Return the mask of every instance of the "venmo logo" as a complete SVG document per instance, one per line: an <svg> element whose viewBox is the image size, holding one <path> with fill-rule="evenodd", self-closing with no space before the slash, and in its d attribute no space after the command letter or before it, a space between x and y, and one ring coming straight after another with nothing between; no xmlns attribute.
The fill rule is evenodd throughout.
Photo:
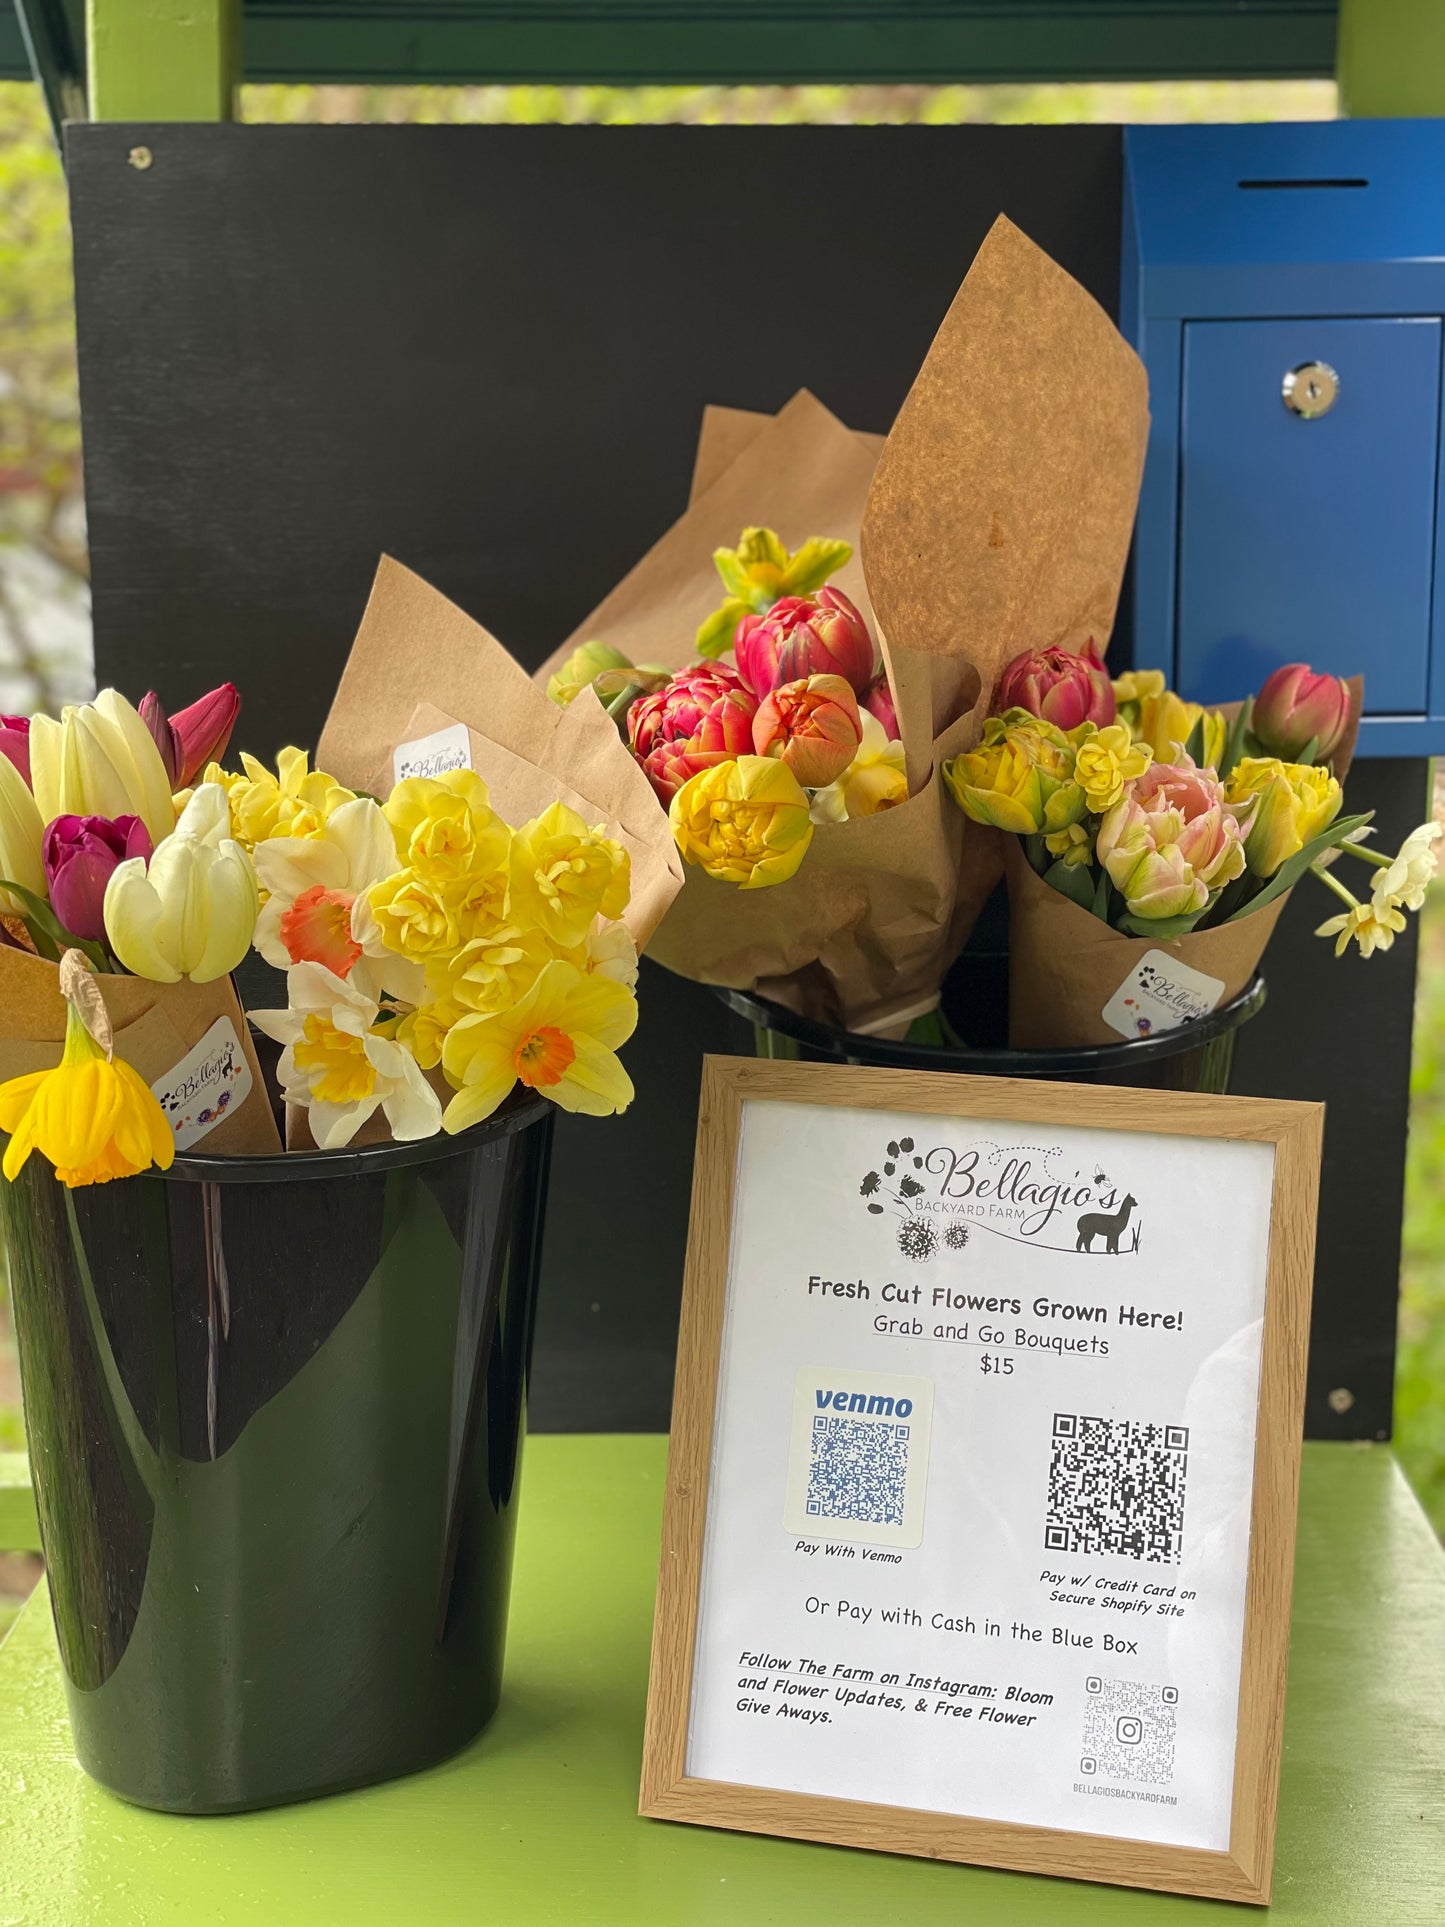
<svg viewBox="0 0 1445 1927"><path fill-rule="evenodd" d="M910 1398L879 1395L818 1388L814 1394L817 1409L861 1414L870 1417L907 1419L915 1408Z"/></svg>

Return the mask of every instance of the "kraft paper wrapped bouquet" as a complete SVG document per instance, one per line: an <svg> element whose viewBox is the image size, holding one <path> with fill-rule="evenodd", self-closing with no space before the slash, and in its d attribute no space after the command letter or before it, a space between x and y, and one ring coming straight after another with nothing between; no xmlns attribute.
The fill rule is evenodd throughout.
<svg viewBox="0 0 1445 1927"><path fill-rule="evenodd" d="M1426 822L1391 856L1368 846L1369 816L1345 814L1344 783L1359 721L1362 687L1294 663L1275 671L1254 698L1214 712L1180 700L1158 671L1131 672L1112 682L1092 649L1077 653L1046 649L1017 657L1000 679L981 745L944 765L946 785L970 820L1008 832L1006 865L1010 905L1010 1036L1019 1047L1090 1045L1153 1035L1194 1020L1248 986L1294 884L1311 874L1345 906L1318 928L1340 955L1353 940L1364 957L1391 946L1409 910L1419 910L1436 864L1437 825ZM1339 874L1344 856L1369 867L1371 888L1358 898Z"/></svg>
<svg viewBox="0 0 1445 1927"><path fill-rule="evenodd" d="M556 653L542 673L557 703L588 689L610 709L669 814L688 873L651 949L668 968L705 983L749 989L827 1022L896 1034L937 1006L940 985L1001 873L1002 842L956 810L941 779L943 763L980 742L989 700L1004 664L1026 647L1104 645L1114 617L1148 435L1144 370L1095 301L1003 217L982 245L887 439L854 433L805 391L774 417L708 409L687 511ZM1069 407L1058 406L1058 370L1069 368Z"/></svg>
<svg viewBox="0 0 1445 1927"><path fill-rule="evenodd" d="M519 1086L574 1111L601 1116L625 1109L633 1090L617 1054L636 1026L637 955L680 883L680 863L650 789L601 708L581 704L565 719L500 648L407 572L385 563L327 732L352 786L289 747L270 769L244 751L233 769L222 763L241 702L230 683L171 718L152 694L137 709L113 689L55 719L6 717L0 727L0 1127L8 1136L3 1175L13 1180L36 1150L72 1188L171 1166L178 1149L242 1156L281 1152L276 1113L284 1102L289 1147L324 1151L459 1132L490 1117ZM486 671L488 736L406 697L404 716L369 687L373 645L395 619L424 653L452 638ZM280 972L284 1006L243 1012L231 975L252 948ZM250 1028L282 1045L274 1111Z"/></svg>

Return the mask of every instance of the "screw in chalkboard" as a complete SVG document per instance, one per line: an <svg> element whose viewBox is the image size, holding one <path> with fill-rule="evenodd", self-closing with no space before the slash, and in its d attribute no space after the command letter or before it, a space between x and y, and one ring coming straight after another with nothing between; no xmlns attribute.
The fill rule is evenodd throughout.
<svg viewBox="0 0 1445 1927"><path fill-rule="evenodd" d="M1354 1395L1348 1388L1340 1387L1331 1390L1328 1395L1327 1402L1333 1412L1340 1416L1349 1411L1355 1402Z"/></svg>
<svg viewBox="0 0 1445 1927"><path fill-rule="evenodd" d="M154 156L148 146L140 145L130 149L128 156L128 164L138 171L144 171L152 167Z"/></svg>

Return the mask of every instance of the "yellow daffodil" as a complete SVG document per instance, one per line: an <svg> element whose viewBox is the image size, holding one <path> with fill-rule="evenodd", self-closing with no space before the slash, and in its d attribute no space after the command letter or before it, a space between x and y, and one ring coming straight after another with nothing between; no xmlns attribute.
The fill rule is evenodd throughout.
<svg viewBox="0 0 1445 1927"><path fill-rule="evenodd" d="M1409 834L1394 857L1383 860L1384 866L1374 879L1372 894L1375 901L1417 912L1423 907L1428 888L1437 871L1438 859L1433 846L1442 834L1441 825L1433 820L1421 825Z"/></svg>
<svg viewBox="0 0 1445 1927"><path fill-rule="evenodd" d="M352 932L366 949L373 922L384 948L421 965L454 953L463 939L453 893L417 875L412 869L403 869L375 884L359 899L353 914Z"/></svg>
<svg viewBox="0 0 1445 1927"><path fill-rule="evenodd" d="M129 814L141 817L155 845L170 833L176 821L170 780L156 743L136 709L113 689L104 689L92 703L65 706L58 721L40 714L32 718L29 738L33 795L42 821L47 824L62 814L95 815L110 819Z"/></svg>
<svg viewBox="0 0 1445 1927"><path fill-rule="evenodd" d="M1115 723L1097 730L1086 724L1076 734L1080 736L1075 757L1074 778L1083 791L1088 810L1097 815L1105 814L1122 796L1125 784L1142 775L1153 760L1154 752L1146 742L1134 742L1126 725Z"/></svg>
<svg viewBox="0 0 1445 1927"><path fill-rule="evenodd" d="M434 1136L441 1124L441 1105L412 1053L378 1026L379 1011L375 1001L316 962L302 962L287 971L287 1009L250 1012L255 1026L284 1046L277 1069L286 1102L306 1108L313 1137L321 1150L344 1147L378 1108L383 1111L394 1139L406 1141Z"/></svg>
<svg viewBox="0 0 1445 1927"><path fill-rule="evenodd" d="M491 1014L509 1008L525 997L555 953L540 931L504 927L464 943L454 954L427 967L428 1001L455 1006L460 1013Z"/></svg>
<svg viewBox="0 0 1445 1927"><path fill-rule="evenodd" d="M138 857L119 862L106 885L103 910L106 933L117 958L134 975L170 984L184 978L203 984L230 973L249 949L258 923L258 889L250 857L226 832L229 822L226 795L219 785L204 783L195 790L172 833L160 843L149 860Z"/></svg>
<svg viewBox="0 0 1445 1927"><path fill-rule="evenodd" d="M1334 955L1341 956L1352 940L1357 943L1362 958L1369 958L1376 950L1385 951L1392 946L1395 936L1406 928L1406 918L1398 908L1386 901L1378 901L1373 897L1362 903L1351 899L1351 908L1319 925L1314 933L1319 937L1336 937Z"/></svg>
<svg viewBox="0 0 1445 1927"><path fill-rule="evenodd" d="M638 953L635 941L624 923L600 920L582 944L566 952L565 959L585 974L598 974L608 977L630 989L635 988L638 978Z"/></svg>
<svg viewBox="0 0 1445 1927"><path fill-rule="evenodd" d="M1266 879L1328 827L1342 808L1343 792L1340 783L1323 766L1288 763L1272 758L1242 758L1226 782L1224 794L1227 803L1253 806L1249 819L1244 852L1250 872Z"/></svg>
<svg viewBox="0 0 1445 1927"><path fill-rule="evenodd" d="M699 628L695 643L704 658L721 656L732 646L738 623L745 615L766 613L781 597L810 595L850 559L852 551L848 542L812 537L791 555L773 530L760 527L745 528L736 549L720 548L714 552L714 561L728 598Z"/></svg>
<svg viewBox="0 0 1445 1927"><path fill-rule="evenodd" d="M469 769L457 769L436 778L414 777L396 784L384 806L386 818L394 833L402 864L428 883L446 889L479 879L505 876L512 830L490 807L488 790L482 779Z"/></svg>
<svg viewBox="0 0 1445 1927"><path fill-rule="evenodd" d="M528 995L512 1008L491 1016L467 1015L447 1030L442 1059L445 1074L457 1092L445 1111L444 1127L457 1133L491 1115L519 1081L570 1111L600 1116L624 1110L634 1094L631 1082L615 1053L636 1028L637 1002L630 989L601 974L586 975L558 959L547 965Z"/></svg>
<svg viewBox="0 0 1445 1927"><path fill-rule="evenodd" d="M510 845L506 917L515 927L540 929L557 946L573 946L582 942L599 914L610 919L620 916L630 898L630 862L625 850L598 825L589 830L580 815L558 802L514 832Z"/></svg>
<svg viewBox="0 0 1445 1927"><path fill-rule="evenodd" d="M57 1178L71 1188L133 1175L152 1166L169 1169L175 1154L174 1135L155 1096L131 1065L112 1055L103 1003L77 952L69 951L62 960L61 984L67 998L67 1028L61 1061L54 1068L11 1079L0 1087L0 1129L11 1135L3 1160L3 1177L12 1181L36 1148L54 1165ZM106 1044L96 1041L80 1011L88 1006Z"/></svg>
<svg viewBox="0 0 1445 1927"><path fill-rule="evenodd" d="M204 781L222 785L230 801L232 838L246 848L273 837L305 837L314 835L336 810L355 799L354 794L324 772L310 770L307 753L293 747L279 752L276 776L254 757L242 752L242 773L231 774L211 763L204 772Z"/></svg>
<svg viewBox="0 0 1445 1927"><path fill-rule="evenodd" d="M1200 718L1204 717L1204 743L1201 766L1218 768L1228 728L1222 713L1183 699L1167 688L1164 675L1160 670L1134 670L1115 679L1113 685L1119 721L1127 726L1134 738L1149 745L1157 761L1173 764L1178 760Z"/></svg>
<svg viewBox="0 0 1445 1927"><path fill-rule="evenodd" d="M284 970L301 961L320 962L340 978L354 976L358 988L378 996L384 986L410 999L420 988L403 969L382 967L401 964L377 941L371 955L352 929L356 900L377 883L396 873L399 861L395 836L379 804L360 796L336 808L311 836L276 836L255 844L252 857L259 885L266 894L256 925L254 947L271 965Z"/></svg>
<svg viewBox="0 0 1445 1927"><path fill-rule="evenodd" d="M674 794L669 810L673 835L686 861L700 866L710 877L746 888L768 887L788 880L798 870L813 836L808 797L786 765L774 758L742 756L699 771Z"/></svg>
<svg viewBox="0 0 1445 1927"><path fill-rule="evenodd" d="M904 803L908 796L905 753L901 742L889 738L882 723L865 708L859 712L862 736L855 756L837 780L813 794L812 815L814 822L839 822L869 816Z"/></svg>

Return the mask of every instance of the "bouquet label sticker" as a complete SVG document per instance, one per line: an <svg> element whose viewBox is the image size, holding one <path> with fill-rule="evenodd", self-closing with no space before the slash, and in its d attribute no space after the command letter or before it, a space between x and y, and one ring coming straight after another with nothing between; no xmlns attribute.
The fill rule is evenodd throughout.
<svg viewBox="0 0 1445 1927"><path fill-rule="evenodd" d="M178 1152L194 1145L242 1105L254 1086L250 1067L231 1018L222 1016L206 1032L199 1042L169 1071L151 1087L174 1132Z"/></svg>
<svg viewBox="0 0 1445 1927"><path fill-rule="evenodd" d="M416 777L439 777L449 771L472 768L468 725L458 722L396 747L393 758L394 782Z"/></svg>
<svg viewBox="0 0 1445 1927"><path fill-rule="evenodd" d="M1215 1010L1226 987L1224 981L1200 971L1159 949L1149 949L1102 1010L1103 1021L1129 1040L1151 1037L1191 1023Z"/></svg>
<svg viewBox="0 0 1445 1927"><path fill-rule="evenodd" d="M928 1379L839 1368L802 1367L797 1374L784 1517L786 1529L827 1541L913 1548L921 1544L933 1389Z"/></svg>
<svg viewBox="0 0 1445 1927"><path fill-rule="evenodd" d="M641 1811L872 1847L1255 1899L1266 1893L1285 1662L1321 1106L1196 1097L1183 1117L1173 1095L833 1066L707 1060L679 1359Z"/></svg>

